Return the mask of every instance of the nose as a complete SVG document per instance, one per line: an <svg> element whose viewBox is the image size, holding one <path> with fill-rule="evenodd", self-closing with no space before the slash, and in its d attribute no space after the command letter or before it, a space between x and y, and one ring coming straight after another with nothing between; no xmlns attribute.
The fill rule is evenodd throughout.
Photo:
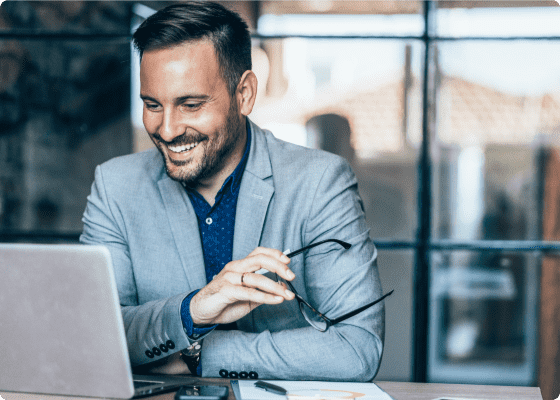
<svg viewBox="0 0 560 400"><path fill-rule="evenodd" d="M162 120L157 132L163 141L170 142L175 138L180 135L184 133L184 132L172 106L163 110L163 115Z"/></svg>

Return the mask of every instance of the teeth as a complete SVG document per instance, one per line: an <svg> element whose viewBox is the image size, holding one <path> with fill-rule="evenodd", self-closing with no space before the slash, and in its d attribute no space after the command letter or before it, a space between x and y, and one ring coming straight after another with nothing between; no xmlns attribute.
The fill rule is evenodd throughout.
<svg viewBox="0 0 560 400"><path fill-rule="evenodd" d="M168 146L168 147L172 152L179 153L190 150L197 146L198 145L198 141L197 143L193 143L185 145L179 146Z"/></svg>

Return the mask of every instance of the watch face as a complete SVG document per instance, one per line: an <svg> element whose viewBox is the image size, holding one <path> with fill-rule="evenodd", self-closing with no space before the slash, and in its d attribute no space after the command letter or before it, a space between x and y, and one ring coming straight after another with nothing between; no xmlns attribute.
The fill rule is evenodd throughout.
<svg viewBox="0 0 560 400"><path fill-rule="evenodd" d="M200 354L202 346L202 341L198 342L195 342L191 344L192 345L182 351L182 354L186 356L195 356L199 354Z"/></svg>

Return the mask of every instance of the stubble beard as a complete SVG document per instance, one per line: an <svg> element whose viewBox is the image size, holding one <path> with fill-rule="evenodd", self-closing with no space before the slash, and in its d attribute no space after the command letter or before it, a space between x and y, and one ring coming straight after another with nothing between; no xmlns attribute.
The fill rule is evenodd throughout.
<svg viewBox="0 0 560 400"><path fill-rule="evenodd" d="M224 167L235 148L238 140L242 139L244 126L237 110L237 104L233 100L228 112L225 124L222 125L212 141L205 135L197 135L202 140L196 140L203 151L201 160L197 165L195 160L189 160L182 162L172 161L161 147L166 146L161 143L157 146L163 156L167 174L172 179L185 185L194 186L201 181L210 178Z"/></svg>

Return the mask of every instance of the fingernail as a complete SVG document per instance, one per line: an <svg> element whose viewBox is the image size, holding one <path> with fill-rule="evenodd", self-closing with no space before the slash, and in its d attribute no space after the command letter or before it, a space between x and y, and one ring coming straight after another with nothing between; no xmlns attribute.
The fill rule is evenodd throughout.
<svg viewBox="0 0 560 400"><path fill-rule="evenodd" d="M275 299L278 301L282 301L283 299L283 297L279 296L275 296Z"/></svg>
<svg viewBox="0 0 560 400"><path fill-rule="evenodd" d="M290 270L288 270L287 273L288 278L292 278L291 279L295 278L295 274Z"/></svg>
<svg viewBox="0 0 560 400"><path fill-rule="evenodd" d="M281 261L286 262L286 263L290 261L290 258L288 257L284 254L281 257Z"/></svg>
<svg viewBox="0 0 560 400"><path fill-rule="evenodd" d="M288 297L293 297L291 296L295 297L295 294L289 290L285 290L285 294L286 293Z"/></svg>

